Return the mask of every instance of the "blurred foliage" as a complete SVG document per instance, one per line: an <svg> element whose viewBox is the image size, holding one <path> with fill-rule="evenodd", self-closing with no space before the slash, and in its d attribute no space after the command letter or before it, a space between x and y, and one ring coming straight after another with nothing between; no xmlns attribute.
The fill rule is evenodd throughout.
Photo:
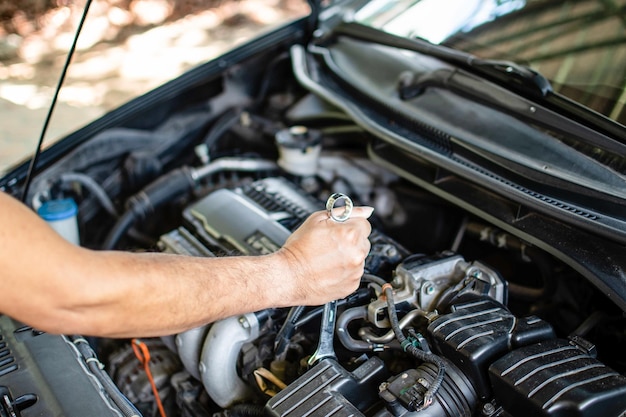
<svg viewBox="0 0 626 417"><path fill-rule="evenodd" d="M60 8L69 7L80 11L84 6L85 0L74 1L70 0L0 0L0 35L15 34L26 36L41 29L46 23L46 15L50 12ZM166 20L170 21L200 11L219 6L225 1L237 1L235 0L155 0L169 5L170 12ZM139 7L134 7L154 0L96 0L102 8L118 8L136 15L141 13L143 9Z"/></svg>

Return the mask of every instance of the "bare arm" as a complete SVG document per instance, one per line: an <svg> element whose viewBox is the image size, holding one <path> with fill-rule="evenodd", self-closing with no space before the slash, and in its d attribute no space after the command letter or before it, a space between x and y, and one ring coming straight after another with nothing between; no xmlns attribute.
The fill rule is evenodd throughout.
<svg viewBox="0 0 626 417"><path fill-rule="evenodd" d="M340 224L329 220L325 212L314 213L287 241L281 250L271 255L251 257L199 258L178 255L92 251L69 244L26 207L4 193L0 193L0 282L4 293L0 300L0 311L37 328L51 332L120 337L133 336L151 336L171 334L236 314L269 308L296 305L319 305L329 300L346 296L357 288L370 247L367 237L371 230L367 217L371 216L371 208L356 208L348 221Z"/></svg>

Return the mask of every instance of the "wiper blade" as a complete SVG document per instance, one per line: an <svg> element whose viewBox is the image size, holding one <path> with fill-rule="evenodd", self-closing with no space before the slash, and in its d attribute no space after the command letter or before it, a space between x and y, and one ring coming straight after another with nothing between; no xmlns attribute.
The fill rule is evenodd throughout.
<svg viewBox="0 0 626 417"><path fill-rule="evenodd" d="M332 36L339 36L343 35L362 40L387 46L400 48L428 55L437 58L481 76L513 91L532 97L545 97L553 91L551 84L544 76L528 67L511 61L482 59L468 53L443 46L433 44L425 40L418 38L409 39L400 37L354 22L342 22L332 29Z"/></svg>

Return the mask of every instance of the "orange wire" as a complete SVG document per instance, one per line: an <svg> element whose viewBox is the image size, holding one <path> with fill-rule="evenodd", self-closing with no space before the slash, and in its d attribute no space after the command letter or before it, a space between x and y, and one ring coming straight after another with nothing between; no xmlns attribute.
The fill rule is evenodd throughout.
<svg viewBox="0 0 626 417"><path fill-rule="evenodd" d="M149 367L150 355L148 347L145 343L138 339L132 339L131 344L133 350L137 359L141 362L144 367L145 372L152 389L161 417L167 417L160 398L155 382Z"/></svg>

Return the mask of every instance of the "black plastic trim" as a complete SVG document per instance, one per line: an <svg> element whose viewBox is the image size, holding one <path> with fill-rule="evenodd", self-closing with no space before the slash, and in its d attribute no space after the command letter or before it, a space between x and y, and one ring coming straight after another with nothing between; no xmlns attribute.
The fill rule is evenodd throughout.
<svg viewBox="0 0 626 417"><path fill-rule="evenodd" d="M496 194L499 177L466 161L456 160L432 147L415 145L415 141L408 139L388 124L380 124L370 118L368 110L363 102L356 103L349 100L337 89L329 88L320 82L320 69L316 67L308 69L307 52L301 47L293 46L292 51L292 61L296 77L307 88L345 111L364 129L380 139L388 153L384 157L380 155L380 148L370 154L374 162L385 166L420 186L508 232L548 252L573 268L586 278L618 306L626 312L626 252L624 230L618 236L609 229L601 232L598 222L606 220L592 212L565 204L522 188L512 187L509 192ZM404 159L406 167L401 168Z"/></svg>

